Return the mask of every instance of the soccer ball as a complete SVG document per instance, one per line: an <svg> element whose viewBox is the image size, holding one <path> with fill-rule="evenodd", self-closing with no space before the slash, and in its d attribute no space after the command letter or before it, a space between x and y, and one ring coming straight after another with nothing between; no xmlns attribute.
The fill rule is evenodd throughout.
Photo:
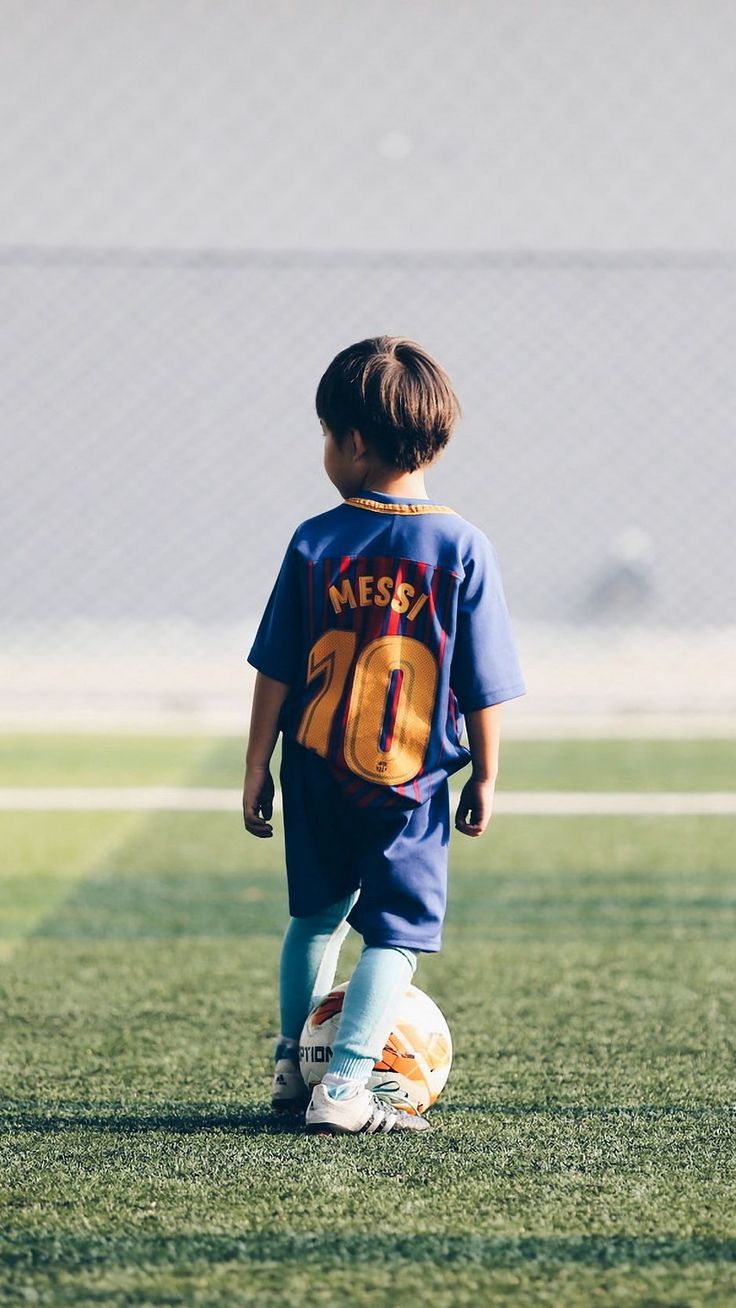
<svg viewBox="0 0 736 1308"><path fill-rule="evenodd" d="M437 1100L448 1079L452 1061L452 1041L448 1025L439 1008L429 996L417 987L410 986L401 1000L392 1030L368 1084L369 1089L394 1107L415 1114L421 1114ZM305 1022L300 1041L300 1065L302 1076L310 1089L318 1084L327 1070L336 1038L347 984L336 987L318 1003Z"/></svg>

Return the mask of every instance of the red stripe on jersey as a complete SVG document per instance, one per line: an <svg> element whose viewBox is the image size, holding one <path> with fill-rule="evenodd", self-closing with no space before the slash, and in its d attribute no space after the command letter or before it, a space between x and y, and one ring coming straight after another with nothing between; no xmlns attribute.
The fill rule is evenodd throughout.
<svg viewBox="0 0 736 1308"><path fill-rule="evenodd" d="M364 790L352 800L356 806L365 807L373 806L377 804L381 807L392 806L397 806L400 802L392 788L369 782L363 782Z"/></svg>
<svg viewBox="0 0 736 1308"><path fill-rule="evenodd" d="M388 574L394 563L383 557L376 557L370 561L373 569L374 597L366 616L364 630L366 643L384 634L384 624L386 620L386 606L375 604L375 588L377 579Z"/></svg>
<svg viewBox="0 0 736 1308"><path fill-rule="evenodd" d="M377 635L384 635L388 634L389 628L389 624L392 612L389 599L388 605L375 606L377 618ZM391 575L394 564L394 560L387 557L380 557L377 561L377 567L376 572L377 576Z"/></svg>
<svg viewBox="0 0 736 1308"><path fill-rule="evenodd" d="M438 604L438 596L441 586L442 578L443 574L439 569L435 569L430 589L430 601L434 618L439 620L439 640L437 652L438 664L442 663L446 638L446 633L443 621L439 619Z"/></svg>
<svg viewBox="0 0 736 1308"><path fill-rule="evenodd" d="M425 584L428 595L428 599L420 614L416 632L417 637L434 650L435 641L434 637L435 611L433 589L434 581L436 574L436 569L431 569L431 578L426 577L426 573L430 570L428 565L423 565L425 569Z"/></svg>
<svg viewBox="0 0 736 1308"><path fill-rule="evenodd" d="M386 633L392 635L399 634L401 623L401 616L390 603L390 615ZM404 560L397 561L395 581L392 600L400 584L404 581L405 573L402 565Z"/></svg>
<svg viewBox="0 0 736 1308"><path fill-rule="evenodd" d="M418 561L415 564L415 577L414 581L415 593L412 599L409 611L426 592L426 575L428 564ZM416 635L418 629L416 618L411 623L411 634ZM422 607L425 609L429 606L427 601ZM421 614L422 610L420 609L417 619Z"/></svg>

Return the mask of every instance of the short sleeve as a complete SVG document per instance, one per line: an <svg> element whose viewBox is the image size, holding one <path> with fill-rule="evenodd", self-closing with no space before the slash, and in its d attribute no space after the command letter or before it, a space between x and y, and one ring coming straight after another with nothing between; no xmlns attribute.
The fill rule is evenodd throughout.
<svg viewBox="0 0 736 1308"><path fill-rule="evenodd" d="M462 712L467 713L521 696L526 692L503 587L498 559L494 548L484 535L479 532L473 543L473 551L460 586L455 647L452 660L450 681Z"/></svg>
<svg viewBox="0 0 736 1308"><path fill-rule="evenodd" d="M301 674L302 648L302 594L301 561L296 546L296 535L291 539L246 661L267 676L290 685L295 684Z"/></svg>

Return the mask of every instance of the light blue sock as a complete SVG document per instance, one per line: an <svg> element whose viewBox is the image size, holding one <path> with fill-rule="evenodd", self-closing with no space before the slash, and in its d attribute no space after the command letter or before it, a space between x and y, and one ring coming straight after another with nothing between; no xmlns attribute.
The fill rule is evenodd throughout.
<svg viewBox="0 0 736 1308"><path fill-rule="evenodd" d="M417 956L413 951L398 947L364 947L347 989L329 1072L323 1081L331 1097L340 1098L355 1091L356 1084L367 1081L390 1033L398 1004L409 985L417 965ZM347 1080L353 1084L339 1084Z"/></svg>
<svg viewBox="0 0 736 1308"><path fill-rule="evenodd" d="M310 918L291 918L283 940L280 963L280 997L281 1031L277 1047L285 1050L297 1046L306 1017L321 996L329 992L333 985L340 949L349 929L346 919L358 897L357 891Z"/></svg>

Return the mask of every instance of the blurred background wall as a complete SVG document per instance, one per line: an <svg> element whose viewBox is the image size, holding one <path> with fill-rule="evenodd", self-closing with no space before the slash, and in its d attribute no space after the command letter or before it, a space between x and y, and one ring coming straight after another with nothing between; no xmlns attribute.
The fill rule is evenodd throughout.
<svg viewBox="0 0 736 1308"><path fill-rule="evenodd" d="M240 730L247 717L249 640L295 523L336 501L323 472L314 390L332 356L350 342L381 331L418 338L450 371L465 413L447 454L430 475L430 492L479 523L498 546L530 691L507 715L516 730L665 727L729 730L736 721L736 577L734 567L736 276L736 8L727 0L620 0L616 5L575 0L315 0L311 3L251 0L1 0L5 41L0 51L0 428L3 474L0 492L0 720L37 723L213 725Z"/></svg>

